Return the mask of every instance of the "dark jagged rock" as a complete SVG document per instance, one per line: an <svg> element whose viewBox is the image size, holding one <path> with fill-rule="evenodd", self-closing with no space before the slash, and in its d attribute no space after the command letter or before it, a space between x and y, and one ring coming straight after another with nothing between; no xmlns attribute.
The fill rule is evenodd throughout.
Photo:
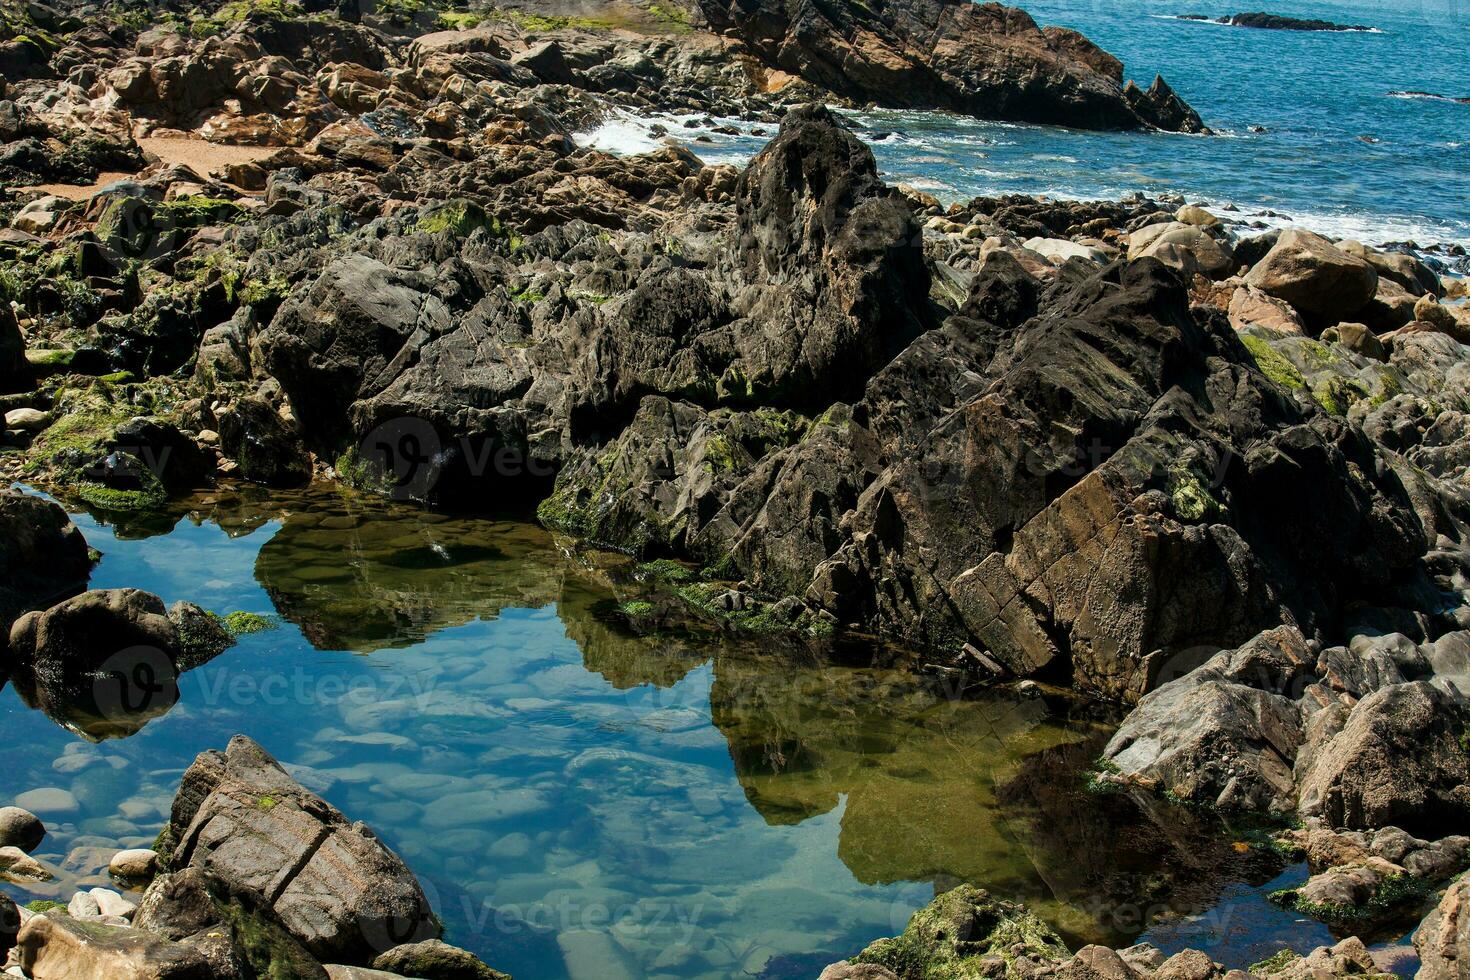
<svg viewBox="0 0 1470 980"><path fill-rule="evenodd" d="M85 539L60 506L45 499L11 490L2 490L0 494L0 630L8 636L10 626L19 615L27 610L48 605L84 588L91 569L92 562Z"/></svg>
<svg viewBox="0 0 1470 980"><path fill-rule="evenodd" d="M25 356L26 345L15 318L7 303L0 303L0 394L28 389L33 383L33 372Z"/></svg>
<svg viewBox="0 0 1470 980"><path fill-rule="evenodd" d="M1309 630L1331 629L1343 601L1406 573L1425 545L1424 534L1397 480L1372 476L1372 448L1349 427L1287 402L1216 319L1195 317L1174 274L1147 260L1054 285L1039 302L1041 313L1018 325L961 317L921 336L869 381L864 398L796 443L748 464L739 454L717 471L719 487L680 533L690 557L715 565L726 561L761 590L807 596L840 618L943 649L974 641L1016 674L1069 668L1077 683L1114 696L1136 697L1148 688L1164 652L1233 636L1236 642L1285 617ZM553 500L597 525L597 509L630 493L652 503L643 520L664 527L687 499L659 478L616 470L618 459L668 458L635 445L661 442L642 415L623 439L596 453L597 465L567 469ZM1305 478L1334 491L1331 505L1291 506L1282 483ZM1297 558L1346 530L1360 542L1308 571ZM1025 282L1000 265L973 285L977 313L996 282ZM1030 302L1023 296L998 306L1023 312ZM675 430L672 444L700 451Z"/></svg>
<svg viewBox="0 0 1470 980"><path fill-rule="evenodd" d="M1295 18L1263 12L1235 13L1221 20L1233 26L1263 29L1323 32L1361 32L1374 30L1364 25L1345 25L1319 19L1309 19Z"/></svg>
<svg viewBox="0 0 1470 980"><path fill-rule="evenodd" d="M297 429L281 417L273 407L260 400L246 398L237 402L218 419L221 444L227 455L238 463L240 475L251 481L277 487L295 487L308 482L311 476L310 461Z"/></svg>
<svg viewBox="0 0 1470 980"><path fill-rule="evenodd" d="M957 0L888 0L870 5L848 4L821 5L785 0L759 0L753 3L701 0L700 6L713 29L741 41L760 61L855 101L897 108L942 108L984 117L1102 129L1160 128L1189 132L1203 131L1202 120L1159 79L1147 92L1121 86L1121 65L1075 33L1043 32L1024 11L994 3L974 4Z"/></svg>
<svg viewBox="0 0 1470 980"><path fill-rule="evenodd" d="M9 896L0 894L0 956L7 955L13 946L20 927L19 914L16 904Z"/></svg>
<svg viewBox="0 0 1470 980"><path fill-rule="evenodd" d="M821 409L833 401L859 396L862 382L934 321L928 304L929 272L923 260L919 229L908 204L881 184L872 152L822 108L792 111L783 121L780 134L750 163L737 185L732 305L742 318L730 327L735 356L722 372L721 385L728 390L744 378L746 391L731 391L736 400Z"/></svg>

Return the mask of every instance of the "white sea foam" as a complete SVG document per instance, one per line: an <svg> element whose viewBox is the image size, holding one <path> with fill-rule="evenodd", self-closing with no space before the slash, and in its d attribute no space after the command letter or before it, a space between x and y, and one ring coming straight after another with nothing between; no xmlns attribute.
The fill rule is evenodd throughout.
<svg viewBox="0 0 1470 980"><path fill-rule="evenodd" d="M1103 182L1095 169L1077 173L1079 187L1068 187L1068 171L1082 166L1078 158L1067 154L1042 152L1026 155L1032 163L1056 164L1057 173L1042 175L1025 172L1025 161L987 161L984 148L996 152L1015 141L997 141L986 132L1022 126L928 111L845 111L841 113L858 127L857 135L868 139L878 153L885 179L931 192L948 205L978 196L1014 193L1034 194L1057 200L1118 199L1140 190L1154 197L1173 193L1215 209L1221 216L1242 224L1245 235L1253 221L1272 229L1300 225L1335 239L1352 238L1371 244L1412 240L1420 244L1470 244L1465 228L1412 216L1341 211L1312 211L1282 203L1236 199L1229 202L1238 210L1224 211L1226 200L1177 180L1160 181L1138 171L1119 171ZM663 125L672 139L686 145L706 162L744 165L775 133L775 126L735 119L669 114L638 115L619 110L575 138L578 143L624 156L660 149L663 140L650 134L653 125ZM738 130L738 136L714 132L716 127ZM1238 139L1254 138L1256 134L1223 134ZM695 142L699 136L708 136L709 142Z"/></svg>
<svg viewBox="0 0 1470 980"><path fill-rule="evenodd" d="M635 155L660 149L661 143L648 133L653 121L621 110L609 116L594 128L574 135L574 141L580 145L618 155Z"/></svg>

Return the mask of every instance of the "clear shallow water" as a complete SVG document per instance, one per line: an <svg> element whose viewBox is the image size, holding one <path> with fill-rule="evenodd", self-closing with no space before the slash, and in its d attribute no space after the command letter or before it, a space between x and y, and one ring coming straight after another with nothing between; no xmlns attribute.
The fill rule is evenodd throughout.
<svg viewBox="0 0 1470 980"><path fill-rule="evenodd" d="M0 691L0 741L7 746L7 785L14 794L53 788L73 797L38 809L53 832L37 854L61 873L53 884L5 888L20 898L67 898L79 884L97 884L112 848L149 844L163 824L180 775L195 755L242 731L260 741L306 785L379 832L420 875L453 940L521 978L811 977L825 964L901 927L937 890L964 879L1030 903L1075 942L1129 943L1158 915L1162 945L1209 945L1242 966L1275 950L1271 940L1322 941L1326 934L1267 905L1258 886L1271 876L1235 846L1230 830L1200 817L1085 793L1077 772L1094 758L1108 720L1087 707L1006 693L962 701L907 672L873 665L874 651L782 651L718 641L635 636L614 615L618 558L566 555L553 537L531 525L453 517L321 491L270 495L255 491L200 498L182 515L122 529L76 515L90 542L104 553L92 587L138 587L215 609L279 616L280 624L180 678L180 698L106 730L137 733L93 744L94 720L62 703L31 711L11 684Z"/></svg>
<svg viewBox="0 0 1470 980"><path fill-rule="evenodd" d="M937 113L869 112L854 114L886 174L951 202L982 194L1023 193L1075 198L1115 198L1131 192L1176 193L1216 205L1233 204L1270 226L1293 221L1330 233L1374 243L1415 239L1420 245L1470 243L1470 104L1389 97L1391 91L1420 90L1470 97L1466 50L1470 50L1470 4L1463 0L1289 0L1233 4L1215 0L1036 0L1020 4L1040 23L1077 28L1125 62L1128 75L1146 86L1160 71L1220 135L1212 137L1133 133L1106 134L979 121ZM1176 19L1183 12L1217 16L1259 8L1284 15L1379 27L1383 33L1321 33L1244 29ZM681 117L662 120L673 135L714 141L689 145L710 162L743 162L770 137L751 135L752 124L721 120L744 131L738 138L683 128ZM621 153L655 146L640 121L622 117L583 138Z"/></svg>

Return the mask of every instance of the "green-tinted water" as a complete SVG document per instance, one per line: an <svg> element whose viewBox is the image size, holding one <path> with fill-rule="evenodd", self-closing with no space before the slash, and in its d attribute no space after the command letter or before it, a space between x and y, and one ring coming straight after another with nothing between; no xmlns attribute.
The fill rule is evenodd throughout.
<svg viewBox="0 0 1470 980"><path fill-rule="evenodd" d="M179 697L99 728L92 709L53 698L35 712L11 686L0 692L0 733L7 747L7 796L43 789L39 810L53 831L38 855L64 873L50 885L6 888L20 897L68 897L79 882L96 883L111 848L149 844L163 824L179 775L196 754L242 731L264 744L306 785L378 831L423 878L453 940L524 980L547 978L814 976L820 966L894 931L940 887L962 878L1029 902L1076 940L1130 942L1165 898L1203 909L1237 851L1228 845L1201 846L1200 827L1146 819L1125 799L1087 795L1076 772L1093 758L1104 727L1085 708L1014 692L960 700L936 682L876 662L893 656L857 646L824 651L767 642L637 636L616 613L618 558L578 554L534 525L453 517L321 491L284 495L242 490L194 500L182 518L117 529L77 516L90 542L104 553L92 587L134 586L221 612L243 611L279 619L279 629L245 635L235 649L180 678ZM95 743L77 734L136 734Z"/></svg>

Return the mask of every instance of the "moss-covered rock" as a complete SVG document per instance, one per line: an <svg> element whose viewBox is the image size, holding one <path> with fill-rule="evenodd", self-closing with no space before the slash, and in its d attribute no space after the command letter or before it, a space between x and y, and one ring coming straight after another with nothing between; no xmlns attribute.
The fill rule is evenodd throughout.
<svg viewBox="0 0 1470 980"><path fill-rule="evenodd" d="M1054 963L1067 959L1071 954L1057 933L1036 915L1019 904L996 899L983 889L964 885L946 893L913 915L901 936L875 941L853 960L883 966L894 972L902 980L940 980L1021 975L1016 965L1020 960Z"/></svg>

